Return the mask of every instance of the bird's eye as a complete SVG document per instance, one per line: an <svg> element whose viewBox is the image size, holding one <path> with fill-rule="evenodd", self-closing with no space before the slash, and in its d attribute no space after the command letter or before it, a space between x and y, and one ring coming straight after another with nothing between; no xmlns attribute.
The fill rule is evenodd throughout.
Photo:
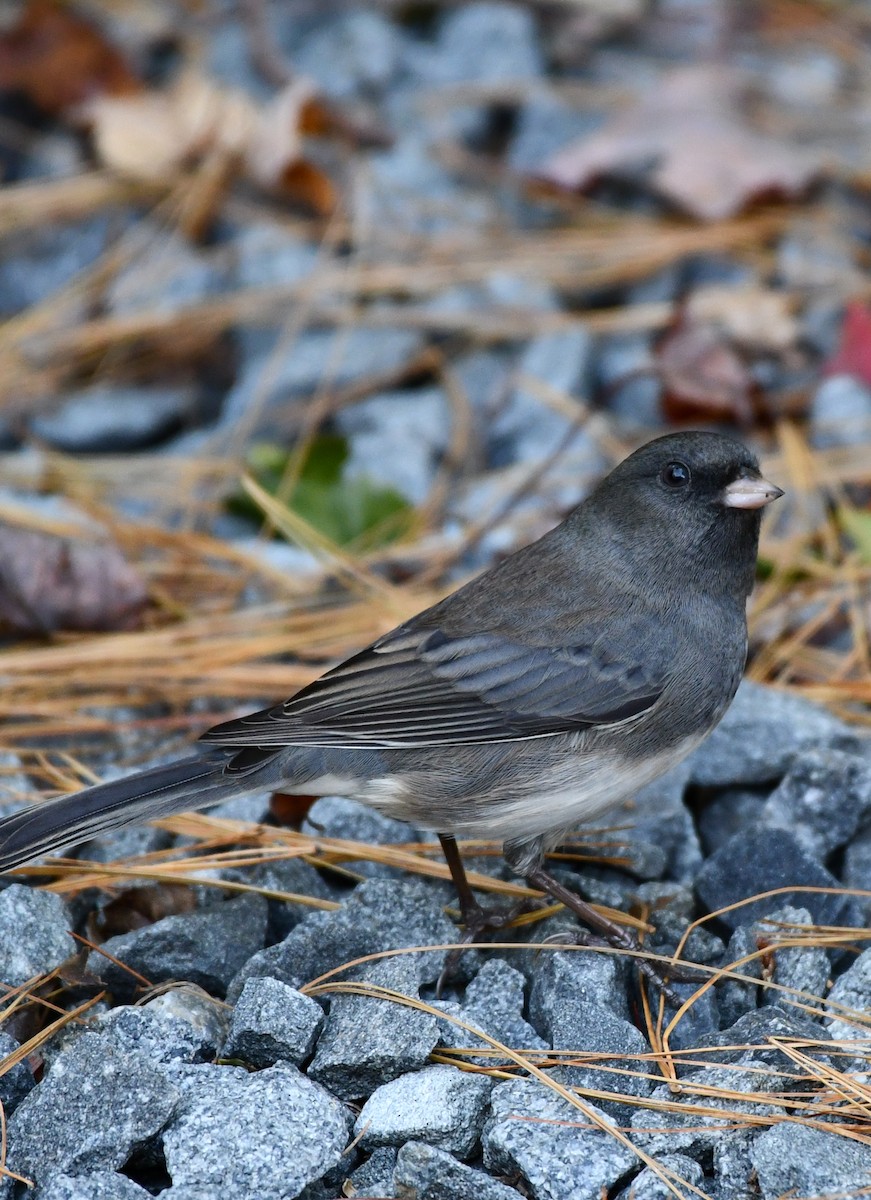
<svg viewBox="0 0 871 1200"><path fill-rule="evenodd" d="M688 486L691 480L690 470L687 465L679 461L673 461L665 465L660 472L660 479L669 489L678 489Z"/></svg>

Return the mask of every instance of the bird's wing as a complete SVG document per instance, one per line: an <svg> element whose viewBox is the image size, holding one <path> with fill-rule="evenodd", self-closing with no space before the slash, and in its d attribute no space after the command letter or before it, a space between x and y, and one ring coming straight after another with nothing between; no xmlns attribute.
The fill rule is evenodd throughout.
<svg viewBox="0 0 871 1200"><path fill-rule="evenodd" d="M605 628L591 629L588 636L555 648L494 632L448 635L439 629L404 626L316 680L281 706L220 725L205 735L205 740L227 746L363 746L376 749L493 742L551 735L626 720L652 706L663 692L671 672L667 646L658 659L651 657L651 646L662 645L645 620L609 617Z"/></svg>

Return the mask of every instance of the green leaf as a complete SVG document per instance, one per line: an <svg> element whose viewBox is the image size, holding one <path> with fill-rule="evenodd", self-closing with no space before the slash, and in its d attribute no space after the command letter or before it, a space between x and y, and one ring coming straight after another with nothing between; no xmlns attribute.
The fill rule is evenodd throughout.
<svg viewBox="0 0 871 1200"><path fill-rule="evenodd" d="M323 434L313 441L288 500L287 506L340 547L353 544L357 550L368 549L393 541L407 530L413 515L413 507L396 489L384 487L365 477L344 479L344 470L349 454L348 440L336 434ZM277 495L292 458L292 452L274 443L260 443L252 446L248 456L249 471L264 490ZM241 492L227 500L228 511L261 522L262 513L247 495Z"/></svg>
<svg viewBox="0 0 871 1200"><path fill-rule="evenodd" d="M864 563L871 563L871 512L860 510L847 505L841 505L838 510L839 523L854 545Z"/></svg>

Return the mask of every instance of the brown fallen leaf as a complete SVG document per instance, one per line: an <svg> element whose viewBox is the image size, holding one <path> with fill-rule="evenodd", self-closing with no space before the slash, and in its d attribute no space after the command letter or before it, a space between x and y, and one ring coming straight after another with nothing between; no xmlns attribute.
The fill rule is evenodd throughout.
<svg viewBox="0 0 871 1200"><path fill-rule="evenodd" d="M136 571L126 562L118 548L109 541L96 542L63 537L2 523L0 527L0 628L27 636L50 634L60 630L92 631L138 628L147 599L145 584Z"/></svg>
<svg viewBox="0 0 871 1200"><path fill-rule="evenodd" d="M90 128L96 154L104 165L126 176L147 181L162 181L215 155L237 164L240 172L259 187L308 205L320 215L329 215L336 201L331 181L304 158L304 128L309 127L315 98L313 86L304 78L291 83L264 105L259 105L245 92L220 86L195 71L185 71L170 88L127 97L99 97L81 108L80 116Z"/></svg>
<svg viewBox="0 0 871 1200"><path fill-rule="evenodd" d="M754 384L748 368L721 331L713 326L691 321L682 314L678 321L659 342L655 354L656 368L663 386L663 409L667 419L678 422L689 420L729 420L745 426L753 418L752 399Z"/></svg>
<svg viewBox="0 0 871 1200"><path fill-rule="evenodd" d="M642 169L651 188L683 210L701 220L714 221L734 216L752 202L771 197L791 197L802 193L820 171L818 156L777 139L757 133L747 124L740 107L745 85L741 72L721 65L683 67L667 74L641 102L614 117L600 132L573 142L546 160L536 175L545 182L564 189L585 190L605 176L631 176L635 180Z"/></svg>
<svg viewBox="0 0 871 1200"><path fill-rule="evenodd" d="M97 95L129 95L141 90L141 84L122 54L110 44L96 26L77 14L67 5L48 0L29 0L17 23L0 34L0 90L23 92L38 109L55 116Z"/></svg>

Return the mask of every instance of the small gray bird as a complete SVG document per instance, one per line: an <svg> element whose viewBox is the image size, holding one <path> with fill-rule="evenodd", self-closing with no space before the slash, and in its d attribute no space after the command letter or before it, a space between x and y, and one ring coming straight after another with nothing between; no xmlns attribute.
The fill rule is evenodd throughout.
<svg viewBox="0 0 871 1200"><path fill-rule="evenodd" d="M753 583L762 508L783 493L761 477L756 458L738 442L714 433L692 432L659 437L628 457L555 529L330 671L279 706L219 725L205 734L200 754L57 799L0 821L0 869L124 825L202 807L254 789L350 796L389 815L439 832L460 898L467 930L477 935L486 923L464 876L455 835L501 839L511 867L625 946L627 935L606 922L543 869L543 854L572 826L599 817L680 761L709 734L733 698L745 665L747 642L745 604Z"/></svg>

